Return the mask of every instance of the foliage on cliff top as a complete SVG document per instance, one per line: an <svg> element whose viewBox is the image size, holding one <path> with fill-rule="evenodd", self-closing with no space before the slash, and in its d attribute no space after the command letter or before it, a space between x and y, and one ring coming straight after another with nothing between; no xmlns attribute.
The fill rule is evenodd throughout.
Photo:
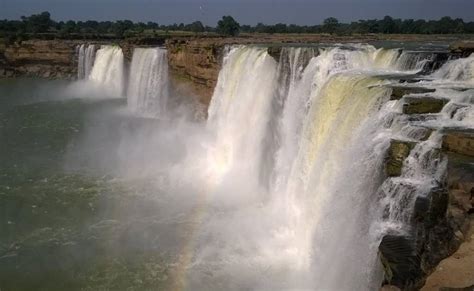
<svg viewBox="0 0 474 291"><path fill-rule="evenodd" d="M397 19L387 16L382 19L361 20L350 23L341 23L334 17L327 18L322 24L312 25L300 25L279 23L272 25L267 25L260 23L254 26L246 25L241 25L231 16L225 16L220 20L215 28L203 25L199 20L189 24L179 24L163 25L153 22L133 22L129 20L105 21L96 21L92 20L84 21L53 21L49 12L44 12L26 17L22 15L21 20L0 20L0 38L4 37L8 40L21 40L32 36L37 37L46 36L56 38L118 38L140 36L157 36L181 34L193 35L198 34L211 34L218 33L230 36L234 36L240 33L306 33L324 33L344 35L376 33L389 34L451 34L474 33L474 22L464 22L461 18L453 19L445 16L439 20L431 20Z"/></svg>

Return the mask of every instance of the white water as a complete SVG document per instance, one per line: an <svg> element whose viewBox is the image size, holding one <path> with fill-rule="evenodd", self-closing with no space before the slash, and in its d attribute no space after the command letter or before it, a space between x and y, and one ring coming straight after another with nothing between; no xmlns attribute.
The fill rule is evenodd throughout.
<svg viewBox="0 0 474 291"><path fill-rule="evenodd" d="M433 74L437 79L456 81L474 82L474 54L467 58L455 60L449 62Z"/></svg>
<svg viewBox="0 0 474 291"><path fill-rule="evenodd" d="M88 79L94 63L96 51L96 45L92 44L89 45L83 44L78 47L78 79Z"/></svg>
<svg viewBox="0 0 474 291"><path fill-rule="evenodd" d="M131 65L128 90L127 95L127 102L130 109L134 112L155 117L162 115L166 112L166 108L169 94L168 83L168 73L167 50L159 48L136 48L134 51Z"/></svg>
<svg viewBox="0 0 474 291"><path fill-rule="evenodd" d="M408 158L401 177L384 180L383 161L391 138L403 138L413 140L421 136L423 123L409 121L403 118L390 122L393 116L400 116L401 101L388 101L390 90L382 86L386 81L376 76L392 73L409 75L422 68L424 56L416 56L406 65L408 57L397 50L379 50L365 46L357 46L351 49L333 48L316 50L299 48L283 50L279 66L262 48L236 47L227 54L209 110L208 130L215 134L215 144L209 148L207 165L209 170L206 200L209 208L202 219L188 277L188 289L247 289L377 290L383 277L377 255L379 241L386 232L401 231L407 228L415 197L426 195L443 177L445 162L438 153L440 134L434 133L429 140L418 144ZM466 124L472 110L463 107L455 116ZM451 119L446 112L437 123L446 124Z"/></svg>
<svg viewBox="0 0 474 291"><path fill-rule="evenodd" d="M426 195L442 178L446 164L436 150L440 145L440 134L436 130L449 125L473 127L472 89L464 92L438 87L449 82L464 86L472 85L471 59L452 61L433 74L434 81L426 81L423 85L438 88L436 95L452 99L441 114L413 118L401 114L402 101L388 101L389 90L382 86L389 82L381 77L389 74L410 75L421 69L424 58L415 55L413 59L397 50L376 49L370 46L359 45L348 48L285 48L278 62L269 55L264 47L233 47L226 54L209 109L208 121L204 128L199 124L185 128L178 119L177 133L170 131L157 138L146 136L146 142L169 143L174 149L179 133L185 136L185 160L173 164L175 156L164 158L171 149L151 150L135 168L125 158L127 170L141 169L159 153L159 179L190 188L197 205L191 210L187 209L176 218L179 223L190 221L191 227L182 230L177 270L172 276L184 290L378 290L382 280L377 251L382 236L388 232L406 232L416 197ZM140 112L153 110L160 86L150 80L163 80L156 67L164 68L165 64L150 67L157 51L136 51L128 94L130 107ZM386 151L392 138L419 142L405 163L401 177L384 180L383 164ZM98 55L92 75L100 75L114 65L121 54L109 47ZM421 141L424 125L434 127L435 131L427 141ZM130 150L124 146L123 154L129 156ZM132 149L139 151L136 143L132 142Z"/></svg>
<svg viewBox="0 0 474 291"><path fill-rule="evenodd" d="M92 84L103 91L108 97L123 97L125 80L124 71L124 57L121 47L107 45L101 47L96 53L94 64L88 80Z"/></svg>

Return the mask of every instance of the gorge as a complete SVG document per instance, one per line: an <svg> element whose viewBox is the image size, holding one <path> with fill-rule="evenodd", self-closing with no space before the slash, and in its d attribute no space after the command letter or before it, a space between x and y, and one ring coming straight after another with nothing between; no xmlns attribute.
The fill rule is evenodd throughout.
<svg viewBox="0 0 474 291"><path fill-rule="evenodd" d="M370 44L356 42L279 44L194 40L169 39L158 45L71 41L48 54L31 48L51 45L46 42L24 44L4 49L4 76L38 76L75 80L38 93L40 100L22 102L20 89L10 90L21 103L3 106L0 133L12 142L1 145L9 152L28 137L13 131L13 126L24 128L40 146L44 132L59 142L54 154L47 143L43 159L32 158L41 170L44 164L57 163L58 171L34 177L31 192L42 193L41 180L54 181L53 186L86 197L87 204L66 211L82 214L78 225L48 215L69 202L58 196L56 202L35 202L31 208L45 210L31 238L14 228L17 205L12 200L24 186L5 178L3 205L6 214L0 257L1 284L8 288L18 283L15 266L33 278L23 288L45 286L48 272L36 264L28 265L32 253L41 260L45 248L61 263L63 282L55 287L111 288L132 277L133 286L179 290L289 290L377 290L386 284L405 290L419 290L441 260L452 255L468 235L472 213L474 118L474 57L467 52L449 51L446 44L435 44L428 48L394 42ZM15 177L28 168L8 155L0 156L5 165L3 177ZM24 145L18 149L18 156L37 151ZM54 132L65 130L72 136L64 142ZM50 120L38 112L65 112ZM113 277L95 277L96 268ZM136 269L120 269L126 265Z"/></svg>

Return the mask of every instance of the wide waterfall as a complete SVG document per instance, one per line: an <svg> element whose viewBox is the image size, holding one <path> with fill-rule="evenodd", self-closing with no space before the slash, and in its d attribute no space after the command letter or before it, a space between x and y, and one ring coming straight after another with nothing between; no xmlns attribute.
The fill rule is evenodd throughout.
<svg viewBox="0 0 474 291"><path fill-rule="evenodd" d="M169 88L167 51L162 48L135 48L128 77L124 77L124 55L118 46L103 46L97 51L93 67L88 78L86 59L93 59L91 46L79 46L79 75L111 97L123 97L126 87L127 107L134 114L124 114L118 109L111 114L115 131L120 137L112 141L91 130L84 143L87 149L107 149L106 157L97 159L125 177L124 182L146 183L153 190L159 210L147 205L142 218L132 204L134 222L147 228L139 244L154 252L163 251L166 263L164 280L169 290L378 290L384 279L380 247L387 235L415 237L413 221L415 204L446 185L447 159L440 149L446 128L474 128L474 110L472 97L474 77L474 56L450 60L446 52L379 48L365 44L340 45L288 46L275 49L260 45L230 46L224 50L223 62L209 107L207 120L195 120L189 106L173 107L180 99ZM397 143L409 148L396 174L388 174L387 167L390 150ZM409 113L410 103L425 100L441 105L438 110ZM118 229L114 218L103 223L97 229ZM141 185L133 194L133 199L140 199ZM126 224L123 229L129 230L133 224ZM405 93L395 97L397 89ZM98 132L107 128L101 123Z"/></svg>
<svg viewBox="0 0 474 291"><path fill-rule="evenodd" d="M167 51L161 48L136 48L134 51L131 65L127 97L128 107L135 112L156 117L165 113L169 94L168 85L168 74Z"/></svg>
<svg viewBox="0 0 474 291"><path fill-rule="evenodd" d="M92 70L89 76L89 81L96 86L104 90L107 95L111 97L121 97L124 93L125 84L124 67L124 56L121 48L117 46L105 45L100 48L97 52Z"/></svg>
<svg viewBox="0 0 474 291"><path fill-rule="evenodd" d="M200 208L201 225L196 235L192 258L187 259L187 287L201 289L223 288L242 289L376 290L383 280L378 254L378 247L383 235L409 228L408 221L399 218L410 214L409 207L402 216L399 209L436 186L445 168L436 150L439 146L439 136L435 132L429 140L419 143L410 156L401 177L386 179L382 169L387 148L394 137L421 141L406 128L412 126L406 118L390 119L401 115L400 110L403 100L390 102L390 76L411 76L432 59L432 54L403 53L397 49L376 49L371 46L358 45L345 47L309 48L283 48L277 61L268 54L265 48L248 46L233 47L226 54L210 106L207 128L215 138L214 144L208 148L206 198L209 210ZM460 68L457 60L442 67L441 72L449 67ZM405 187L409 183L417 187ZM236 190L232 185L240 185Z"/></svg>
<svg viewBox="0 0 474 291"><path fill-rule="evenodd" d="M89 45L83 44L79 46L78 47L78 79L88 79L94 63L96 51L97 49L96 45L92 44Z"/></svg>

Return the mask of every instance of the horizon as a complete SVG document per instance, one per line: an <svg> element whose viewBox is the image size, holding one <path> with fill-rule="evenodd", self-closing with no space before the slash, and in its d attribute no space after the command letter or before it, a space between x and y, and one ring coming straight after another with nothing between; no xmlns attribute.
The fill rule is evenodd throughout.
<svg viewBox="0 0 474 291"><path fill-rule="evenodd" d="M471 12L474 8L474 2L467 0L454 0L450 1L442 0L386 0L382 8L378 1L372 0L360 0L356 1L338 0L333 1L325 0L258 0L257 4L249 1L228 0L224 1L204 0L180 0L171 2L167 0L139 0L132 3L132 0L103 0L97 1L85 0L81 1L63 0L45 0L38 3L32 0L7 0L0 0L0 19L16 20L23 16L27 16L47 11L51 13L51 18L56 21L63 21L67 20L82 21L92 20L103 21L130 20L136 22L155 22L162 25L166 25L201 21L204 25L215 26L218 20L225 15L230 15L243 25L255 25L260 22L269 25L280 23L302 25L319 25L325 18L334 17L344 23L361 20L380 19L387 15L397 19L411 19L438 20L442 17L461 18L466 22L474 21L474 16ZM272 15L264 12L271 7ZM252 9L248 9L248 5L253 5Z"/></svg>

